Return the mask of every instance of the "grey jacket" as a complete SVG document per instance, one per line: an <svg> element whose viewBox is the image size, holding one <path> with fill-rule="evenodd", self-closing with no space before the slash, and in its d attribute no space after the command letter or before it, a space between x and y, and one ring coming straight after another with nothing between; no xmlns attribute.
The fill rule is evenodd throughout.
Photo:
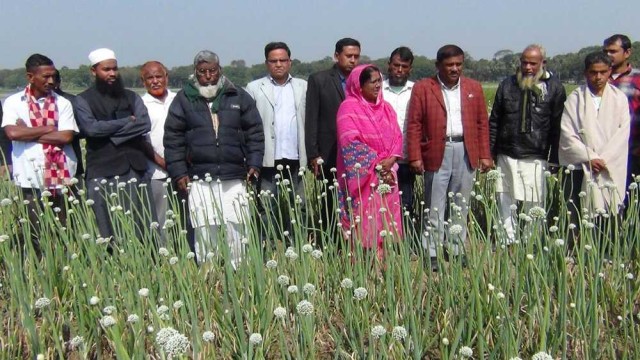
<svg viewBox="0 0 640 360"><path fill-rule="evenodd" d="M267 76L250 82L245 89L254 99L263 123L265 143L265 151L262 165L265 167L274 167L275 157L275 142L277 141L274 127L275 117L275 102L271 80ZM308 165L305 147L305 115L306 101L307 81L292 77L291 82L293 89L295 101L297 125L298 146L299 162L301 167Z"/></svg>

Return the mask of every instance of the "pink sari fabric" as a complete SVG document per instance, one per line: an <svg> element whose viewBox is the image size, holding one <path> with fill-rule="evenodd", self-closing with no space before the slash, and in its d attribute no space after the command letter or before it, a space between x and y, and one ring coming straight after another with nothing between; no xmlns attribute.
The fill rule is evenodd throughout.
<svg viewBox="0 0 640 360"><path fill-rule="evenodd" d="M397 184L392 186L390 192L384 193L385 186L379 189L380 182L376 168L380 161L393 156L402 158L402 134L397 121L395 112L389 103L383 100L382 88L374 105L362 97L359 77L363 70L371 65L360 65L353 70L347 80L346 89L346 97L340 106L337 115L338 152L337 163L337 172L339 184L339 196L342 229L354 243L358 241L366 248L374 247L382 251L384 239L400 239L402 235L402 212L399 192ZM397 183L397 164L394 164L392 171Z"/></svg>

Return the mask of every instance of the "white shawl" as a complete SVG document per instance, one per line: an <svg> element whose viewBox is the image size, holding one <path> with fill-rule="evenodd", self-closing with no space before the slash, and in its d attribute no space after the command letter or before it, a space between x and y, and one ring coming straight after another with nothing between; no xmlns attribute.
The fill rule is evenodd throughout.
<svg viewBox="0 0 640 360"><path fill-rule="evenodd" d="M630 131L630 117L627 97L623 92L608 83L603 93L599 111L596 111L592 96L586 85L581 86L572 92L566 100L561 122L561 131L559 145L559 160L561 165L567 165L582 166L585 174L582 189L593 202L591 210L608 208L616 213L625 196L627 171L628 144ZM603 159L608 169L594 176L590 170L589 161L595 159ZM588 203L582 206L589 208Z"/></svg>

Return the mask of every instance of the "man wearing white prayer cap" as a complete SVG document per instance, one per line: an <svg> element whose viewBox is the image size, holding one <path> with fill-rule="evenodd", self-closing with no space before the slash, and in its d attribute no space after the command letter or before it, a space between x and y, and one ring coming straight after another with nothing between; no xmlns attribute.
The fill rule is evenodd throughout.
<svg viewBox="0 0 640 360"><path fill-rule="evenodd" d="M144 135L150 131L151 125L147 110L141 98L135 92L125 89L118 71L118 66L115 53L106 47L92 51L88 56L91 66L91 72L95 79L95 84L77 96L76 101L77 121L81 132L86 138L86 181L88 197L94 201L93 209L101 236L106 238L112 236L118 239L137 237L141 240L152 238L152 234L146 233L155 214L152 200L147 193L148 180L146 176L147 159ZM126 213L129 209L131 216L118 216L114 213L110 213L108 209L119 206ZM117 197L109 197L113 193L121 194ZM135 234L131 234L127 229L135 229Z"/></svg>
<svg viewBox="0 0 640 360"><path fill-rule="evenodd" d="M117 61L114 51L110 49L106 48L102 48L94 50L90 53L88 57L90 61L90 63L92 67L97 64L103 61L108 60L115 60Z"/></svg>

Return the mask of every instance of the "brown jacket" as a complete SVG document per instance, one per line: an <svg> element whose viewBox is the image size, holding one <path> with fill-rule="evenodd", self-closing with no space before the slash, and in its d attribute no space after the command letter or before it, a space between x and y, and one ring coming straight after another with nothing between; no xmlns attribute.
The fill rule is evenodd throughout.
<svg viewBox="0 0 640 360"><path fill-rule="evenodd" d="M408 161L422 160L426 171L438 171L443 161L447 122L447 113L440 83L436 76L416 82L413 88L409 105L407 131L408 153ZM479 82L462 76L460 82L460 89L464 144L471 167L475 170L479 165L480 159L491 159L489 144L488 115L482 88Z"/></svg>

